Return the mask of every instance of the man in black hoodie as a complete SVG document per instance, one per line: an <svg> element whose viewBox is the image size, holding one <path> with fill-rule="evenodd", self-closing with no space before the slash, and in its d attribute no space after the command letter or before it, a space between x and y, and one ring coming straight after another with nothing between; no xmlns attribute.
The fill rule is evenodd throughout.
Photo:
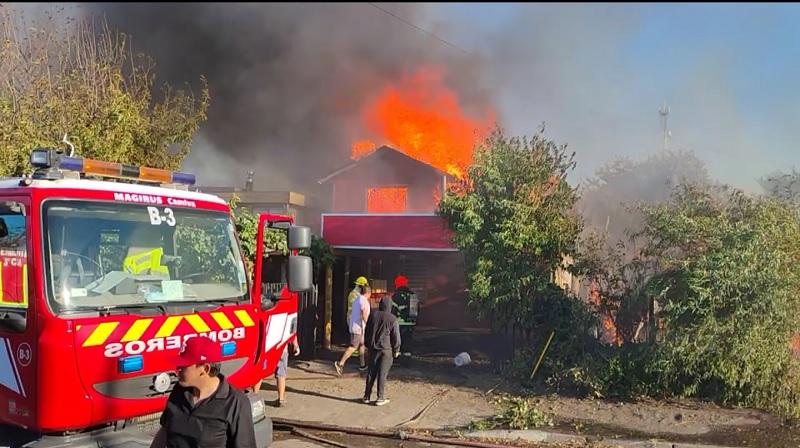
<svg viewBox="0 0 800 448"><path fill-rule="evenodd" d="M373 309L370 314L365 329L364 341L368 351L368 369L365 392L363 402L368 404L371 400L373 386L377 379L378 386L376 406L381 406L389 402L385 397L385 387L388 374L393 362L393 358L399 356L401 344L400 331L398 321L392 313L392 297L385 294L381 299L377 310Z"/></svg>

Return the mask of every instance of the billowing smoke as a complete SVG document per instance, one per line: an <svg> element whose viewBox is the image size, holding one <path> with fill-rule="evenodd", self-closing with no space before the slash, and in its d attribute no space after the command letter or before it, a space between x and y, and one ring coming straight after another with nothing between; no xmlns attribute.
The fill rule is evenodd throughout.
<svg viewBox="0 0 800 448"><path fill-rule="evenodd" d="M83 4L80 9L87 14L104 14L111 24L132 35L137 48L155 57L159 79L178 85L208 77L212 93L210 115L184 167L197 172L203 185L242 185L247 169L256 169L256 189L308 189L316 179L347 160L351 140L367 137L359 132L358 110L387 82L397 81L403 70L436 64L446 66L450 85L464 102L476 108L495 106L503 125L515 134L534 132L541 122L546 122L548 136L577 150L580 176L590 176L601 165L620 155L640 161L662 149L662 136L658 108L666 100L672 107L670 148L694 150L712 178L760 191L756 178L791 165L800 109L790 94L800 70L788 66L768 71L762 60L779 32L790 29L779 6L741 5L731 8L704 5L592 4L377 4L381 7L467 50L466 55L367 3L337 4L246 4L226 3L180 4ZM666 169L663 181L647 177L646 184L629 185L629 192L641 198L662 197L649 189L666 189L668 179L680 175ZM754 14L773 25L752 26ZM593 204L618 202L618 195L609 192L607 200ZM606 209L593 211L599 216L617 213Z"/></svg>
<svg viewBox="0 0 800 448"><path fill-rule="evenodd" d="M347 161L352 140L370 137L360 134L358 115L363 105L388 82L397 81L404 71L434 64L448 66L448 83L469 107L487 107L490 96L482 88L480 65L471 57L434 43L432 39L368 3L337 4L283 3L86 3L80 5L85 14L104 15L110 25L132 36L134 47L154 57L158 78L176 86L207 76L211 92L210 116L183 167L198 173L203 185L242 185L248 169L255 169L255 189L299 189L306 192L321 177ZM384 7L405 20L416 21L423 12L420 4L393 4Z"/></svg>
<svg viewBox="0 0 800 448"><path fill-rule="evenodd" d="M766 61L792 58L780 44L794 28L784 17L791 12L778 4L768 7L740 4L730 9L721 5L675 4L540 3L516 6L492 6L495 21L489 28L482 17L472 22L452 21L457 28L446 37L477 35L477 43L488 57L492 81L502 88L500 106L507 126L514 132L531 133L538 123L545 121L549 137L568 144L577 152L580 175L591 175L599 166L620 155L641 161L660 150L663 144L659 109L666 101L672 109L667 123L672 135L668 145L675 150L694 150L715 179L754 191L761 191L756 180L768 172L795 164L796 126L800 113L795 97L780 92L795 91L800 69L788 66L772 67Z"/></svg>

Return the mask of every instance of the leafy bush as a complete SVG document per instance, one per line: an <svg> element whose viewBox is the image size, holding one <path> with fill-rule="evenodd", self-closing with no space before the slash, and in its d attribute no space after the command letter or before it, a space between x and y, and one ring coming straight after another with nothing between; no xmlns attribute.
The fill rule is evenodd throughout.
<svg viewBox="0 0 800 448"><path fill-rule="evenodd" d="M657 369L661 372L661 387L679 396L699 396L769 409L793 416L800 416L800 384L797 380L800 364L790 345L800 326L800 221L796 210L778 198L749 196L735 189L708 190L688 185L677 188L670 203L643 208L648 220L643 234L648 240L646 255L659 258L660 271L650 282L651 295L656 298L664 328L663 341L658 347Z"/></svg>
<svg viewBox="0 0 800 448"><path fill-rule="evenodd" d="M626 304L636 304L639 317L651 305L653 310L651 325L654 336L645 344L632 344L628 336L621 347L600 346L582 361L549 378L551 383L566 384L596 396L634 396L642 395L710 398L717 401L757 407L792 417L800 415L799 361L790 344L800 328L800 221L797 210L785 201L774 197L750 196L732 188L714 188L685 184L676 188L667 203L638 206L645 220L644 230L635 237L642 246L628 262L615 265L609 261L612 257L590 260L582 266L594 281L604 285L601 303L620 312ZM624 325L617 314L615 324Z"/></svg>
<svg viewBox="0 0 800 448"><path fill-rule="evenodd" d="M463 182L446 192L438 211L455 233L454 243L464 253L470 302L479 317L491 318L494 329L509 335L512 348L520 338L525 342L504 372L525 387L533 387L530 374L550 333L556 332L536 378L555 390L569 389L598 397L672 396L713 398L718 401L750 405L798 418L800 411L800 360L790 345L800 328L800 222L797 203L785 197L750 196L732 188L710 187L704 175L695 176L703 185L684 183L674 188L669 198L658 203L641 203L632 210L643 229L632 235L630 245L582 244L583 253L576 253L576 240L583 227L573 212L578 194L565 180L574 163L564 149L538 135L529 140L506 137L499 129L476 149L475 160ZM566 253L578 260L571 269L582 274L591 291L582 298L576 298L552 284L554 271L562 267ZM613 326L610 345L591 334Z"/></svg>
<svg viewBox="0 0 800 448"><path fill-rule="evenodd" d="M471 422L469 427L472 431L491 429L502 427L515 430L527 430L532 428L553 427L555 422L553 416L542 411L526 398L502 395L494 399L494 403L496 408L496 415L491 418Z"/></svg>
<svg viewBox="0 0 800 448"><path fill-rule="evenodd" d="M562 264L564 254L570 251L580 230L580 221L572 212L578 196L565 179L574 166L574 154L567 154L565 146L560 146L538 134L529 139L507 137L502 129L497 129L476 148L473 165L468 168L466 178L448 190L440 202L438 211L455 233L454 243L464 254L470 305L482 317L490 317L497 326L518 325L527 330L536 327L529 317L537 305L530 300L549 289L554 271Z"/></svg>

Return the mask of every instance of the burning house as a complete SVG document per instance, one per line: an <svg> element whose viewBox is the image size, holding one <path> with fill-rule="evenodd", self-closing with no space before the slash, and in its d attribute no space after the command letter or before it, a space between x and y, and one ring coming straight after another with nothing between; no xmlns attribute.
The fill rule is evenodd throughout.
<svg viewBox="0 0 800 448"><path fill-rule="evenodd" d="M420 300L418 328L457 329L486 327L484 323L477 322L468 311L461 255L450 243L450 234L443 220L435 215L438 200L447 184L454 179L452 175L386 145L334 171L318 182L328 186L330 211L321 215L321 235L334 250L337 261L327 272L324 284L325 321L323 327L326 345L347 337L347 294L352 289L355 278L363 275L370 279L376 293L383 294L397 275L404 275Z"/></svg>

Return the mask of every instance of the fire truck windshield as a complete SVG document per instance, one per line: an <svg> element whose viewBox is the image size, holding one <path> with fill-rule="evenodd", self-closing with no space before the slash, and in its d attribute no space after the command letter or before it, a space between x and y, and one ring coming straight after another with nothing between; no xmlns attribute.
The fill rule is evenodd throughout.
<svg viewBox="0 0 800 448"><path fill-rule="evenodd" d="M149 307L160 309L166 304L174 305L182 302L219 301L237 302L247 299L248 291L245 268L230 215L224 212L152 205L97 201L46 200L43 207L43 239L46 288L50 305L55 313L68 313L73 310L124 307L138 308Z"/></svg>

